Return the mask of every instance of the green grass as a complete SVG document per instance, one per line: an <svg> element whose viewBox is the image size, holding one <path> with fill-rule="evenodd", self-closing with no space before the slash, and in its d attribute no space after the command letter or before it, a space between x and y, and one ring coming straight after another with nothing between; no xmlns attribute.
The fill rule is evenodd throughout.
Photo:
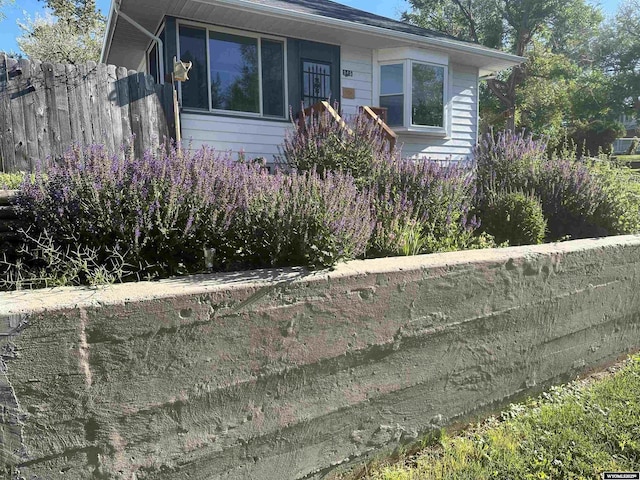
<svg viewBox="0 0 640 480"><path fill-rule="evenodd" d="M366 478L378 480L459 479L597 479L602 471L640 471L640 355L632 357L617 374L589 383L582 381L565 386L553 388L538 398L513 406L499 418L493 418L452 438L443 433L435 443L418 454L404 459L397 464L373 466Z"/></svg>
<svg viewBox="0 0 640 480"><path fill-rule="evenodd" d="M620 161L625 163L627 162L636 161L640 161L640 155L616 155L616 158Z"/></svg>

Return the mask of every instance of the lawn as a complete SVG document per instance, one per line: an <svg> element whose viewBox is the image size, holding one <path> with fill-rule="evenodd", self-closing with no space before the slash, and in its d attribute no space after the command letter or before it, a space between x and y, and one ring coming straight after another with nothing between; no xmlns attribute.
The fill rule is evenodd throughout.
<svg viewBox="0 0 640 480"><path fill-rule="evenodd" d="M538 398L518 405L512 405L508 411L454 437L442 433L436 441L416 455L406 457L398 463L386 466L379 464L370 468L365 478L373 480L466 479L596 479L604 471L640 471L640 354L628 360L615 374L599 375L597 380L577 381L566 386L553 388Z"/></svg>
<svg viewBox="0 0 640 480"><path fill-rule="evenodd" d="M624 163L640 161L640 155L617 155L616 158L620 161Z"/></svg>

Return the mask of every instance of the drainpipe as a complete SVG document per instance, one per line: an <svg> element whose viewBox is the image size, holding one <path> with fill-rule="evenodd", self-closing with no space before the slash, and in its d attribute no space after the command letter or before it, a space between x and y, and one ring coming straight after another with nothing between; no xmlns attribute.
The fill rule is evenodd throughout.
<svg viewBox="0 0 640 480"><path fill-rule="evenodd" d="M149 37L156 42L158 47L159 63L159 69L160 73L159 78L160 84L165 84L165 79L164 50L164 46L162 40L157 36L153 34L123 12L120 10L119 6L114 6L114 10L115 18L120 17L125 20L137 29Z"/></svg>

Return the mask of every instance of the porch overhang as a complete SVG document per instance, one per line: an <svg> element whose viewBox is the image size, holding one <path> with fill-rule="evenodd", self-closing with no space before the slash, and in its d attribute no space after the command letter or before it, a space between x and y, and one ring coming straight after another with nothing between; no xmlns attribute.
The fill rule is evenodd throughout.
<svg viewBox="0 0 640 480"><path fill-rule="evenodd" d="M328 17L314 12L307 7L303 10L244 0L112 0L101 58L102 62L137 69L144 59L144 53L150 41L149 37L117 14L120 10L150 32L156 32L166 15L188 20L257 32L321 42L375 49L409 46L423 48L448 54L450 62L476 67L481 77L523 63L524 58L471 43L455 40L445 36L427 36L369 24Z"/></svg>

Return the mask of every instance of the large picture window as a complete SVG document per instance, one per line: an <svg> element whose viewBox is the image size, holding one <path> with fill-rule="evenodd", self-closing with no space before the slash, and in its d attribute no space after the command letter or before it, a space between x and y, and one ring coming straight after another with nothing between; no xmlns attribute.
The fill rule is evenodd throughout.
<svg viewBox="0 0 640 480"><path fill-rule="evenodd" d="M209 32L209 47L211 90L211 107L215 109L257 113L260 111L259 100L258 39L216 32Z"/></svg>
<svg viewBox="0 0 640 480"><path fill-rule="evenodd" d="M179 30L180 52L181 60L194 62L189 81L181 83L183 107L285 118L285 46L283 40L233 31L209 29L187 25L180 25Z"/></svg>
<svg viewBox="0 0 640 480"><path fill-rule="evenodd" d="M387 109L387 122L391 127L413 129L420 131L437 133L445 133L445 104L447 73L447 67L410 60L403 60L398 62L380 65L379 90L379 106Z"/></svg>

